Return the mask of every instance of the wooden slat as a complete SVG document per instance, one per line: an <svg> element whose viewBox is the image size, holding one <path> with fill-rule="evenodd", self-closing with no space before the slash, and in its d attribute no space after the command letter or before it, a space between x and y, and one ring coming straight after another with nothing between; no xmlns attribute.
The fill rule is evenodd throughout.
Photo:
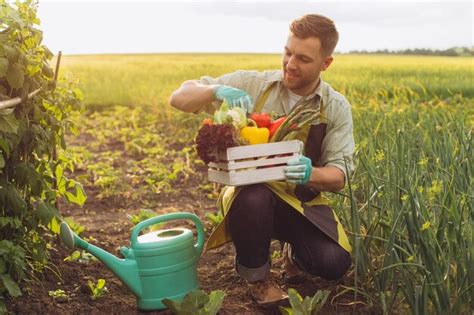
<svg viewBox="0 0 474 315"><path fill-rule="evenodd" d="M231 170L237 170L255 167L268 166L276 165L281 164L286 164L287 162L292 156L286 156L284 157L264 158L262 159L245 161L229 163L212 163L214 162L209 163L209 166L216 169L226 170L230 171Z"/></svg>
<svg viewBox="0 0 474 315"><path fill-rule="evenodd" d="M298 153L302 151L303 147L303 143L298 140L293 140L289 141L251 145L241 146L236 147L228 148L226 153L222 154L219 158L228 161L240 159L244 159L258 157L262 157L270 155L276 155L288 153Z"/></svg>
<svg viewBox="0 0 474 315"><path fill-rule="evenodd" d="M259 183L272 181L285 179L284 170L286 166L279 166L276 167L237 172L229 172L219 171L211 169L208 170L208 178L210 181L233 186L238 186Z"/></svg>

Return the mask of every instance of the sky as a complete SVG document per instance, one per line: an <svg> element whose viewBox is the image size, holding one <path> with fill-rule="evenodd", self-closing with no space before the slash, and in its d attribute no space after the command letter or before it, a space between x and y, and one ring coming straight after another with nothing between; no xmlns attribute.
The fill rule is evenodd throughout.
<svg viewBox="0 0 474 315"><path fill-rule="evenodd" d="M40 29L44 32L44 43L55 53L60 50L65 54L130 53L203 52L235 52L280 53L286 41L290 21L307 13L318 13L333 19L341 36L336 51L366 50L371 51L381 49L395 50L420 48L443 49L458 46L473 47L473 1L436 1L340 1L242 1L221 0L217 1L114 1L110 0L94 1L79 1L65 0L61 1L39 0L38 16L41 21Z"/></svg>

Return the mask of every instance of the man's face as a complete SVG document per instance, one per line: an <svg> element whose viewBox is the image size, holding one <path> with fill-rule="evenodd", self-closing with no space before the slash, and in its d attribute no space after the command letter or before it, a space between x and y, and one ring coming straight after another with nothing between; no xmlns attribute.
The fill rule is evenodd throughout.
<svg viewBox="0 0 474 315"><path fill-rule="evenodd" d="M318 84L321 71L325 71L329 66L334 58L323 56L321 50L321 40L315 37L311 37L304 39L299 38L290 33L286 44L284 50L282 62L284 76L283 81L284 86L299 95L307 95L314 91Z"/></svg>

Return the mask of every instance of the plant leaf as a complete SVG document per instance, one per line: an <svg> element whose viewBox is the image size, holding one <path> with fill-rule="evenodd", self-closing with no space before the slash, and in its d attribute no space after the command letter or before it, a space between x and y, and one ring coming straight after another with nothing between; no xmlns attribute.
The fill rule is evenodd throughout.
<svg viewBox="0 0 474 315"><path fill-rule="evenodd" d="M292 308L279 306L280 311L282 315L294 315L294 310L293 312Z"/></svg>
<svg viewBox="0 0 474 315"><path fill-rule="evenodd" d="M4 55L6 56L10 63L14 63L18 61L19 54L19 50L16 48L6 45L3 46L4 50Z"/></svg>
<svg viewBox="0 0 474 315"><path fill-rule="evenodd" d="M204 311L206 315L213 315L217 314L217 313L221 307L225 296L225 292L221 290L215 290L217 291L212 291L209 295L209 302L206 303Z"/></svg>
<svg viewBox="0 0 474 315"><path fill-rule="evenodd" d="M19 63L15 63L9 67L7 72L6 74L6 78L8 83L12 88L17 89L23 86L25 77L23 67Z"/></svg>
<svg viewBox="0 0 474 315"><path fill-rule="evenodd" d="M13 297L17 297L22 295L21 290L17 283L12 280L9 274L5 274L7 275L2 275L2 279L3 283L9 294Z"/></svg>
<svg viewBox="0 0 474 315"><path fill-rule="evenodd" d="M103 289L105 285L105 279L98 279L97 286L95 286L99 289Z"/></svg>
<svg viewBox="0 0 474 315"><path fill-rule="evenodd" d="M12 133L16 134L18 131L19 126L19 122L12 113L11 115L0 115L0 130L1 132Z"/></svg>
<svg viewBox="0 0 474 315"><path fill-rule="evenodd" d="M204 305L208 303L210 299L209 297L204 291L200 290L196 290L188 293L183 299L181 306L182 306L181 311L187 313L191 314L195 314L197 310L198 310L204 307Z"/></svg>
<svg viewBox="0 0 474 315"><path fill-rule="evenodd" d="M46 203L42 202L38 207L36 211L36 216L40 221L42 223L45 225L49 224L55 216L59 215L59 213L57 210L53 205Z"/></svg>
<svg viewBox="0 0 474 315"><path fill-rule="evenodd" d="M318 314L319 312L325 304L330 293L330 291L326 290L318 290L315 294L311 299L311 308L312 314Z"/></svg>
<svg viewBox="0 0 474 315"><path fill-rule="evenodd" d="M65 191L65 195L67 199L69 202L74 203L82 207L87 199L87 197L84 191L83 187L80 183L73 181L74 185L75 193L72 193L68 191Z"/></svg>
<svg viewBox="0 0 474 315"><path fill-rule="evenodd" d="M301 296L295 289L291 288L288 291L289 300L291 305L293 309L296 314L303 314L302 302L303 300Z"/></svg>
<svg viewBox="0 0 474 315"><path fill-rule="evenodd" d="M4 77L6 75L8 68L9 63L7 58L1 57L0 58L0 77Z"/></svg>
<svg viewBox="0 0 474 315"><path fill-rule="evenodd" d="M181 301L175 301L166 298L162 300L163 304L165 304L169 310L170 309L173 313L174 314L180 314L181 306Z"/></svg>

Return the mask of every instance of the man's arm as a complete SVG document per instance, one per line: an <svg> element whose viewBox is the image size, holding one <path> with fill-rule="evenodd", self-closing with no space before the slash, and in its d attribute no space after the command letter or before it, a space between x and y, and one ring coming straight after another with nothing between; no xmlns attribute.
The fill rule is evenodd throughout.
<svg viewBox="0 0 474 315"><path fill-rule="evenodd" d="M312 161L308 158L301 155L288 161L288 166L285 171L286 177L288 181L298 184L304 184L313 189L319 191L338 191L344 188L346 180L346 176L348 176L353 168L352 156L354 148L353 134L352 129L352 117L349 104L339 109L341 109L332 116L335 117L324 139L322 147L323 156L322 160L324 167L312 167ZM349 170L349 174L345 175L345 167Z"/></svg>
<svg viewBox="0 0 474 315"><path fill-rule="evenodd" d="M196 112L200 110L205 106L216 100L214 93L215 85L207 85L201 84L194 80L189 80L191 81L186 81L176 90L171 94L169 101L172 106L176 108L185 112Z"/></svg>
<svg viewBox="0 0 474 315"><path fill-rule="evenodd" d="M309 180L307 184L308 186L317 191L338 191L343 189L345 185L345 176L342 170L337 167L333 166L327 166L325 167L313 167Z"/></svg>

